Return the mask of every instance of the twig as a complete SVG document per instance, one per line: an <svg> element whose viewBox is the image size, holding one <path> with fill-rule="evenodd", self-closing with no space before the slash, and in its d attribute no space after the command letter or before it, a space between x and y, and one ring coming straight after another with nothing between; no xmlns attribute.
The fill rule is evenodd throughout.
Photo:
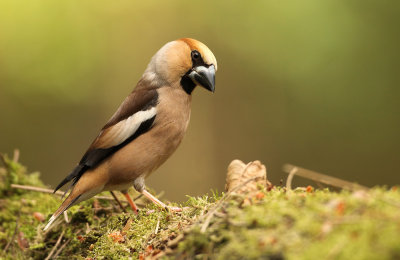
<svg viewBox="0 0 400 260"><path fill-rule="evenodd" d="M291 190L291 186L292 180L294 176L298 169L296 168L298 167L294 167L290 170L286 183L286 188L287 190Z"/></svg>
<svg viewBox="0 0 400 260"><path fill-rule="evenodd" d="M141 198L142 196L143 198L143 194L141 193L138 195L134 198L133 197L133 201L135 201Z"/></svg>
<svg viewBox="0 0 400 260"><path fill-rule="evenodd" d="M15 162L18 162L20 153L18 149L16 149L14 150L13 159L11 159ZM7 161L6 163L5 155L4 155L0 153L0 159L5 167L6 165L7 167Z"/></svg>
<svg viewBox="0 0 400 260"><path fill-rule="evenodd" d="M19 223L18 224L20 216L19 214L18 217L16 220L16 224L13 235L12 236L10 241L9 241L4 249L4 253L6 253L13 240L14 240L16 235L18 231L18 227Z"/></svg>
<svg viewBox="0 0 400 260"><path fill-rule="evenodd" d="M65 222L68 223L69 223L68 214L66 209L63 213Z"/></svg>
<svg viewBox="0 0 400 260"><path fill-rule="evenodd" d="M283 171L289 173L286 185L288 190L290 190L292 180L294 175L297 175L318 182L326 184L332 186L353 191L356 190L369 190L369 188L362 185L344 180L338 178L323 174L313 171L289 164L285 164L283 167Z"/></svg>
<svg viewBox="0 0 400 260"><path fill-rule="evenodd" d="M54 253L56 249L60 243L63 237L65 230L63 230L58 239L56 243L49 254L45 259L46 260L52 259L51 258Z"/></svg>
<svg viewBox="0 0 400 260"><path fill-rule="evenodd" d="M231 196L231 194L235 192L248 183L255 180L260 177L255 177L250 179L249 179L246 181L237 186L224 196L213 209L206 214L206 219L201 228L200 232L203 233L205 232L209 225L212 218L219 208L221 208L223 203Z"/></svg>
<svg viewBox="0 0 400 260"><path fill-rule="evenodd" d="M122 211L125 213L127 212L125 208L122 204L121 202L113 191L110 191L110 192L112 196L118 204Z"/></svg>
<svg viewBox="0 0 400 260"><path fill-rule="evenodd" d="M85 233L88 234L91 230L90 226L89 225L87 221L86 223L86 228Z"/></svg>
<svg viewBox="0 0 400 260"><path fill-rule="evenodd" d="M51 193L55 192L53 190L39 187L26 185L12 184L11 183L11 187L17 189L21 189L26 190L39 192L46 193ZM53 194L58 195L63 195L64 192L62 191L57 191Z"/></svg>
<svg viewBox="0 0 400 260"><path fill-rule="evenodd" d="M66 246L72 239L71 238L67 240L56 252L53 257L53 259L56 259L58 256Z"/></svg>
<svg viewBox="0 0 400 260"><path fill-rule="evenodd" d="M134 198L133 201L135 201L139 199L144 195L142 194L140 194Z"/></svg>
<svg viewBox="0 0 400 260"><path fill-rule="evenodd" d="M157 234L158 232L160 221L160 219L158 219L155 231L154 233Z"/></svg>
<svg viewBox="0 0 400 260"><path fill-rule="evenodd" d="M20 155L20 153L18 149L15 149L14 152L13 156L13 160L14 162L18 162Z"/></svg>
<svg viewBox="0 0 400 260"><path fill-rule="evenodd" d="M51 189L43 188L34 186L24 185L15 184L11 184L11 187L17 189L21 189L26 190L53 194L53 193L56 195L61 196L65 193L62 191L57 191L54 193L55 192ZM103 196L95 196L93 197L102 200L114 200L114 198L113 197Z"/></svg>
<svg viewBox="0 0 400 260"><path fill-rule="evenodd" d="M208 213L205 221L202 226L200 231L202 232L200 233L204 233L208 227L212 218L217 210L222 206L222 202L226 201L222 199L221 200L216 206L215 206L213 210Z"/></svg>
<svg viewBox="0 0 400 260"><path fill-rule="evenodd" d="M227 214L225 213L219 212L215 212L215 214L214 214L216 217L223 218L227 217Z"/></svg>
<svg viewBox="0 0 400 260"><path fill-rule="evenodd" d="M322 183L315 181L314 182L316 186L317 184L318 188L323 189L325 187Z"/></svg>
<svg viewBox="0 0 400 260"><path fill-rule="evenodd" d="M184 234L179 234L177 237L172 240L168 241L167 243L167 247L172 248L178 244L184 237Z"/></svg>

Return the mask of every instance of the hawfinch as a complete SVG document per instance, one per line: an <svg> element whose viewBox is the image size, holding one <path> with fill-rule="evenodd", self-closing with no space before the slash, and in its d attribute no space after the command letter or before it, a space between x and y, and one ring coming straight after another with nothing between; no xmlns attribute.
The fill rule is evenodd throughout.
<svg viewBox="0 0 400 260"><path fill-rule="evenodd" d="M217 62L215 57L208 47L199 41L188 38L183 38L165 44L152 58L141 78L134 89L122 103L115 113L105 125L71 173L56 187L55 192L70 181L71 192L52 216L44 229L48 229L58 216L70 207L82 201L86 200L103 191L120 190L126 197L133 210L137 213L137 208L127 193L127 189L132 186L149 199L162 207L167 207L145 189L145 178L167 160L180 144L187 129L190 117L192 93L196 86L200 86L212 92L215 90L215 73L217 69ZM170 208L174 211L180 208Z"/></svg>

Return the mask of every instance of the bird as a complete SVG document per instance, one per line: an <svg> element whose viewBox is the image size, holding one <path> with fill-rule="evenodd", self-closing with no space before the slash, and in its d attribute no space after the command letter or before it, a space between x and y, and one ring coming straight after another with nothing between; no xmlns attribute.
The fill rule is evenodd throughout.
<svg viewBox="0 0 400 260"><path fill-rule="evenodd" d="M146 190L145 179L169 158L180 144L186 132L190 120L192 92L198 86L211 92L215 92L215 74L217 70L217 62L215 56L207 46L200 41L190 38L181 38L167 43L157 51L150 61L142 76L135 87L100 131L72 172L63 179L55 189L54 193L69 182L69 194L50 218L44 230L48 229L57 218L70 207L90 198L103 191L121 191L127 199L133 211L137 214L137 208L127 191L131 186L154 203L164 208L167 206ZM179 211L179 208L168 207L173 210Z"/></svg>

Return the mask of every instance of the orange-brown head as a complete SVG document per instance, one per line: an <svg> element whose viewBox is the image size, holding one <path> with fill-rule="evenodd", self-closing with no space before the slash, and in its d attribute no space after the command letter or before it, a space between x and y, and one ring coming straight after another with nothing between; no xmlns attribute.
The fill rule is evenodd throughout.
<svg viewBox="0 0 400 260"><path fill-rule="evenodd" d="M167 85L172 86L181 86L189 95L196 86L201 86L214 93L215 87L215 73L217 69L217 62L215 57L209 48L199 41L189 38L183 38L165 44L153 57L146 70L143 77L148 80L159 86Z"/></svg>

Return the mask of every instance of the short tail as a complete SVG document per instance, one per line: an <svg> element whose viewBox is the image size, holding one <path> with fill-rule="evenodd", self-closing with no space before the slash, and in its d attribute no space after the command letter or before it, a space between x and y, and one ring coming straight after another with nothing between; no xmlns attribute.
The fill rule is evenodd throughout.
<svg viewBox="0 0 400 260"><path fill-rule="evenodd" d="M78 200L81 196L82 195L72 196L75 195L71 193L64 201L61 205L52 216L49 220L47 224L43 230L46 231L59 216L66 210L78 202Z"/></svg>

